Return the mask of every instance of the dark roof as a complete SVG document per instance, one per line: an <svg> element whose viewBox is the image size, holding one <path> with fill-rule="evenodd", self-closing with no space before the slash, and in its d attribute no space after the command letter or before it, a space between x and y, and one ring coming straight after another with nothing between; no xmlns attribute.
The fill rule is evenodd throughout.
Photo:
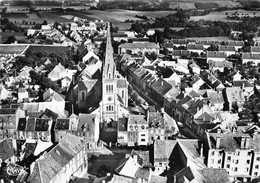
<svg viewBox="0 0 260 183"><path fill-rule="evenodd" d="M244 42L242 41L227 41L223 43L226 45L231 46L244 46Z"/></svg>
<svg viewBox="0 0 260 183"><path fill-rule="evenodd" d="M173 56L191 56L191 52L187 50L173 50L172 53Z"/></svg>
<svg viewBox="0 0 260 183"><path fill-rule="evenodd" d="M77 130L80 131L87 130L85 131L90 131L94 132L95 130L95 120L96 114L86 114L80 113L79 116L79 120Z"/></svg>
<svg viewBox="0 0 260 183"><path fill-rule="evenodd" d="M260 59L260 55L258 54L247 53L243 53L242 55L242 59Z"/></svg>
<svg viewBox="0 0 260 183"><path fill-rule="evenodd" d="M128 124L147 124L148 123L147 120L146 120L144 115L130 115L128 119Z"/></svg>
<svg viewBox="0 0 260 183"><path fill-rule="evenodd" d="M49 119L37 118L36 120L35 131L48 131L50 126L51 126L51 119Z"/></svg>
<svg viewBox="0 0 260 183"><path fill-rule="evenodd" d="M58 145L51 150L49 154L61 167L64 167L73 157L74 159L74 156L60 144Z"/></svg>
<svg viewBox="0 0 260 183"><path fill-rule="evenodd" d="M57 118L56 120L55 129L58 130L69 130L70 119L68 118Z"/></svg>
<svg viewBox="0 0 260 183"><path fill-rule="evenodd" d="M160 77L157 81L153 82L151 86L160 96L164 96L172 87L168 82L161 78Z"/></svg>
<svg viewBox="0 0 260 183"><path fill-rule="evenodd" d="M10 108L4 108L0 109L0 115L3 114L15 114L16 113L16 109Z"/></svg>
<svg viewBox="0 0 260 183"><path fill-rule="evenodd" d="M27 123L25 131L35 131L35 125L36 121L35 118L28 118L27 121Z"/></svg>
<svg viewBox="0 0 260 183"><path fill-rule="evenodd" d="M148 122L149 126L158 127L164 128L164 121L163 114L156 112L148 112L148 116L147 119L148 117Z"/></svg>
<svg viewBox="0 0 260 183"><path fill-rule="evenodd" d="M194 50L204 50L204 48L202 44L188 44L187 47L188 50L191 50L189 49Z"/></svg>
<svg viewBox="0 0 260 183"><path fill-rule="evenodd" d="M233 86L236 87L236 86L239 87L239 86L242 87L254 87L253 83L252 85L248 80L236 80L238 81L233 81Z"/></svg>
<svg viewBox="0 0 260 183"><path fill-rule="evenodd" d="M0 157L4 158L3 159L3 161L4 161L12 157L13 155L14 157L14 152L12 143L12 139L9 139L7 138L1 141L0 142Z"/></svg>
<svg viewBox="0 0 260 183"><path fill-rule="evenodd" d="M236 50L237 49L233 46L227 46L219 45L218 50L218 51L222 52L221 51L223 52L224 51L231 51L235 52Z"/></svg>
<svg viewBox="0 0 260 183"><path fill-rule="evenodd" d="M25 153L24 158L26 158L33 154L36 148L37 144L38 143L26 143L25 146L25 150L24 148Z"/></svg>
<svg viewBox="0 0 260 183"><path fill-rule="evenodd" d="M226 169L218 168L204 168L200 170L198 170L201 174L206 180L206 182L216 182L214 181L219 180L220 183L221 179L223 181L225 181L225 183L229 183L230 181L229 182L229 177L230 177Z"/></svg>
<svg viewBox="0 0 260 183"><path fill-rule="evenodd" d="M26 118L19 118L17 130L20 131L25 131L26 125Z"/></svg>
<svg viewBox="0 0 260 183"><path fill-rule="evenodd" d="M174 148L177 143L177 141L175 140L156 140L154 143L154 161L167 161L169 159L172 152Z"/></svg>
<svg viewBox="0 0 260 183"><path fill-rule="evenodd" d="M127 118L119 118L118 123L118 131L127 131Z"/></svg>
<svg viewBox="0 0 260 183"><path fill-rule="evenodd" d="M138 178L144 179L148 180L150 175L150 172L148 168L140 168L142 167L138 168L138 169L135 174L135 177Z"/></svg>
<svg viewBox="0 0 260 183"><path fill-rule="evenodd" d="M226 58L227 56L228 55L224 52L211 51L207 51L206 55L207 57L216 58Z"/></svg>
<svg viewBox="0 0 260 183"><path fill-rule="evenodd" d="M47 108L46 108L44 112L44 116L45 115L53 119L54 120L56 120L57 119L59 115L51 110Z"/></svg>

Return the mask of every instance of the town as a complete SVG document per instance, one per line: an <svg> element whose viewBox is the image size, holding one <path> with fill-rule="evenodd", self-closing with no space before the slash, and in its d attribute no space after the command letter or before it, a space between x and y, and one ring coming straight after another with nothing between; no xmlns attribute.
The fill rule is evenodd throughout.
<svg viewBox="0 0 260 183"><path fill-rule="evenodd" d="M74 16L68 24L44 22L36 28L31 27L26 30L26 36L31 42L19 42L14 36L10 36L4 44L0 44L0 182L59 183L75 182L106 183L167 183L230 183L247 182L256 183L260 181L260 103L260 87L259 76L260 53L259 36L251 33L253 44L237 38L244 32L235 30L230 31L231 40L222 40L178 38L166 38L159 42L160 32L150 28L143 37L143 31L121 31L110 22L101 20L91 21ZM3 28L9 30L12 23L5 19L1 20Z"/></svg>

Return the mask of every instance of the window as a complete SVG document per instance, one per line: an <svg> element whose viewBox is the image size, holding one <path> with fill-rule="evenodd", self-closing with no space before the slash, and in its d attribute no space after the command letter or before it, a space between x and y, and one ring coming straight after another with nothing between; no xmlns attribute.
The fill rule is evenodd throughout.
<svg viewBox="0 0 260 183"><path fill-rule="evenodd" d="M141 136L145 136L145 134L141 134Z"/></svg>
<svg viewBox="0 0 260 183"><path fill-rule="evenodd" d="M211 163L213 164L214 163L214 159L211 159Z"/></svg>
<svg viewBox="0 0 260 183"><path fill-rule="evenodd" d="M259 169L259 165L257 165L256 164L255 169Z"/></svg>
<svg viewBox="0 0 260 183"><path fill-rule="evenodd" d="M238 157L240 154L239 150L236 154L237 154Z"/></svg>
<svg viewBox="0 0 260 183"><path fill-rule="evenodd" d="M145 142L145 139L141 139L141 142Z"/></svg>
<svg viewBox="0 0 260 183"><path fill-rule="evenodd" d="M80 100L84 100L85 98L85 94L86 93L82 92L82 99Z"/></svg>
<svg viewBox="0 0 260 183"><path fill-rule="evenodd" d="M247 160L246 163L249 164L250 164L250 160Z"/></svg>
<svg viewBox="0 0 260 183"><path fill-rule="evenodd" d="M231 156L228 156L227 159L229 162L231 160Z"/></svg>
<svg viewBox="0 0 260 183"><path fill-rule="evenodd" d="M215 152L213 151L212 150L211 155L214 156Z"/></svg>
<svg viewBox="0 0 260 183"><path fill-rule="evenodd" d="M122 90L122 98L124 98L124 90Z"/></svg>
<svg viewBox="0 0 260 183"><path fill-rule="evenodd" d="M221 159L219 159L218 162L219 165L221 163Z"/></svg>
<svg viewBox="0 0 260 183"><path fill-rule="evenodd" d="M260 157L257 157L256 160L259 161L260 161Z"/></svg>
<svg viewBox="0 0 260 183"><path fill-rule="evenodd" d="M159 167L162 167L162 163L159 163Z"/></svg>
<svg viewBox="0 0 260 183"><path fill-rule="evenodd" d="M254 172L254 176L257 176L258 174L258 172Z"/></svg>
<svg viewBox="0 0 260 183"><path fill-rule="evenodd" d="M238 168L236 167L235 166L234 171L237 172Z"/></svg>
<svg viewBox="0 0 260 183"><path fill-rule="evenodd" d="M235 160L235 164L238 164L239 160Z"/></svg>
<svg viewBox="0 0 260 183"><path fill-rule="evenodd" d="M229 168L230 168L230 164L227 164L226 167Z"/></svg>
<svg viewBox="0 0 260 183"><path fill-rule="evenodd" d="M245 170L246 170L247 173L249 170L248 166Z"/></svg>

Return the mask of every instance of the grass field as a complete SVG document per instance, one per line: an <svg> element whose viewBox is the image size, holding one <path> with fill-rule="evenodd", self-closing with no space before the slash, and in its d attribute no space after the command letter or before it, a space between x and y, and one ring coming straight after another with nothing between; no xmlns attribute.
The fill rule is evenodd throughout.
<svg viewBox="0 0 260 183"><path fill-rule="evenodd" d="M238 10L234 10L218 12L215 11L208 14L209 15L199 16L194 16L189 19L192 20L197 21L201 19L205 20L218 21L234 22L238 22L238 20L228 20L227 17L226 13L228 13L229 16L235 13L240 17L247 16L252 16L250 17L256 16L260 16L260 12L258 11L248 11L240 9Z"/></svg>

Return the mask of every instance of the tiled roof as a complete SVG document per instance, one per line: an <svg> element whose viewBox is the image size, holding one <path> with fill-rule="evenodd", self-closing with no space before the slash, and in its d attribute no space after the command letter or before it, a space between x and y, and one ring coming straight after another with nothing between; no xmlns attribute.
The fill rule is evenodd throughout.
<svg viewBox="0 0 260 183"><path fill-rule="evenodd" d="M196 169L189 166L182 169L182 170L175 174L176 180L176 182L180 183L184 183L188 182L193 183L193 182L200 183L207 183L205 179Z"/></svg>
<svg viewBox="0 0 260 183"><path fill-rule="evenodd" d="M226 183L230 183L229 176L229 175L226 169L218 168L204 168L200 170L198 170L201 174L206 180L206 182L213 182L218 180L219 182L222 181Z"/></svg>
<svg viewBox="0 0 260 183"><path fill-rule="evenodd" d="M188 50L204 50L204 48L202 44L188 44L187 47Z"/></svg>
<svg viewBox="0 0 260 183"><path fill-rule="evenodd" d="M191 52L187 50L173 50L172 53L173 56L191 56Z"/></svg>
<svg viewBox="0 0 260 183"><path fill-rule="evenodd" d="M24 158L26 158L33 154L36 148L37 144L36 142L34 143L26 143L25 146L25 153Z"/></svg>
<svg viewBox="0 0 260 183"><path fill-rule="evenodd" d="M158 49L160 48L157 44L149 42L147 43L126 43L119 46L121 48L154 48Z"/></svg>
<svg viewBox="0 0 260 183"><path fill-rule="evenodd" d="M170 102L172 102L174 99L176 102L176 97L179 95L180 91L177 87L172 87L171 90L168 91L164 96L164 98Z"/></svg>
<svg viewBox="0 0 260 183"><path fill-rule="evenodd" d="M143 179L148 180L150 176L150 172L148 168L143 168L139 167L135 174L136 179L137 178L139 178Z"/></svg>
<svg viewBox="0 0 260 183"><path fill-rule="evenodd" d="M150 164L150 160L149 151L137 151L133 150L131 151L131 155L134 159L134 155L137 155L137 160L139 164L143 166L148 165Z"/></svg>
<svg viewBox="0 0 260 183"><path fill-rule="evenodd" d="M17 130L20 131L25 131L26 125L26 118L19 118Z"/></svg>
<svg viewBox="0 0 260 183"><path fill-rule="evenodd" d="M79 116L79 121L77 129L78 131L82 131L84 130L89 131L93 131L91 132L95 131L95 120L96 114L84 114L80 113Z"/></svg>
<svg viewBox="0 0 260 183"><path fill-rule="evenodd" d="M52 123L52 120L50 119L37 118L36 120L35 131L48 131Z"/></svg>
<svg viewBox="0 0 260 183"><path fill-rule="evenodd" d="M222 52L225 51L230 51L235 52L236 50L237 49L233 46L227 46L219 45L218 47L218 51Z"/></svg>
<svg viewBox="0 0 260 183"><path fill-rule="evenodd" d="M233 66L232 62L226 61L217 61L209 60L208 63L210 68L220 67L221 68L227 67L228 68L233 68Z"/></svg>
<svg viewBox="0 0 260 183"><path fill-rule="evenodd" d="M12 143L12 139L9 139L7 138L1 141L0 142L0 157L2 157L3 161L4 161L12 157L13 155L14 157L14 152Z"/></svg>
<svg viewBox="0 0 260 183"><path fill-rule="evenodd" d="M206 55L208 56L206 57L215 58L226 58L227 56L228 55L224 52L211 51L207 51Z"/></svg>
<svg viewBox="0 0 260 183"><path fill-rule="evenodd" d="M258 46L251 46L250 49L251 52L260 52L260 47Z"/></svg>
<svg viewBox="0 0 260 183"><path fill-rule="evenodd" d="M55 129L58 130L69 130L70 120L69 118L57 118L56 120Z"/></svg>
<svg viewBox="0 0 260 183"><path fill-rule="evenodd" d="M225 45L232 46L244 46L244 42L242 41L227 41L226 40Z"/></svg>
<svg viewBox="0 0 260 183"><path fill-rule="evenodd" d="M166 183L167 181L167 177L164 177L155 175L151 175L151 177L149 183Z"/></svg>
<svg viewBox="0 0 260 183"><path fill-rule="evenodd" d="M146 120L144 115L130 115L128 121L128 125L133 124L148 124L147 120Z"/></svg>
<svg viewBox="0 0 260 183"><path fill-rule="evenodd" d="M233 81L233 86L236 87L254 87L253 83L252 85L248 80L236 80L238 81Z"/></svg>
<svg viewBox="0 0 260 183"><path fill-rule="evenodd" d="M242 59L252 59L252 60L256 59L260 59L260 54L244 53L242 55Z"/></svg>
<svg viewBox="0 0 260 183"><path fill-rule="evenodd" d="M78 83L79 90L83 90L87 89L87 91L90 91L95 85L98 81L97 79L83 79L85 80L80 80Z"/></svg>
<svg viewBox="0 0 260 183"><path fill-rule="evenodd" d="M148 122L149 126L164 128L164 122L163 115L161 113L155 112L148 112L148 116L147 119L148 117Z"/></svg>
<svg viewBox="0 0 260 183"><path fill-rule="evenodd" d="M127 131L127 118L119 118L118 123L118 131Z"/></svg>
<svg viewBox="0 0 260 183"><path fill-rule="evenodd" d="M66 148L60 144L57 145L57 146L52 149L49 153L49 157L50 156L62 167L63 167L73 158L74 158L73 154L69 153L68 149L64 149Z"/></svg>
<svg viewBox="0 0 260 183"><path fill-rule="evenodd" d="M127 83L125 79L118 79L117 82L117 88L123 88L127 87Z"/></svg>
<svg viewBox="0 0 260 183"><path fill-rule="evenodd" d="M7 108L4 108L0 109L0 115L3 114L15 114L16 113L16 109Z"/></svg>
<svg viewBox="0 0 260 183"><path fill-rule="evenodd" d="M172 87L170 84L163 79L161 78L158 79L158 80L153 83L152 83L151 87L161 96L164 96Z"/></svg>
<svg viewBox="0 0 260 183"><path fill-rule="evenodd" d="M232 103L233 102L244 102L245 100L243 93L243 89L242 91L241 87L226 87L225 90L226 91L226 95L228 102Z"/></svg>
<svg viewBox="0 0 260 183"><path fill-rule="evenodd" d="M25 131L35 131L35 125L36 121L35 118L28 118L27 121L27 123Z"/></svg>
<svg viewBox="0 0 260 183"><path fill-rule="evenodd" d="M177 143L177 141L175 140L156 140L154 143L154 161L167 161L169 159L172 152Z"/></svg>

